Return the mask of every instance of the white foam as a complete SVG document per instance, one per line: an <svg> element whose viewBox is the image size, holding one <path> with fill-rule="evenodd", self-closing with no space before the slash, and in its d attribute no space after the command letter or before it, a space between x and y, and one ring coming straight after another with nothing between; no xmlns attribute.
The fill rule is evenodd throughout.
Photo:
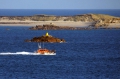
<svg viewBox="0 0 120 79"><path fill-rule="evenodd" d="M52 54L53 53L49 54L39 54L32 52L26 52L22 51L24 52L18 52L14 53L8 52L4 53L0 53L0 55L56 55L56 53Z"/></svg>

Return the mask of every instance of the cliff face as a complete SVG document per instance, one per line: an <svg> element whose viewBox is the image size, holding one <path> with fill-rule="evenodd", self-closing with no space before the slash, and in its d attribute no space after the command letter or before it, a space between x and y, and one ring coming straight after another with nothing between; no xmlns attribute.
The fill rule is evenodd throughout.
<svg viewBox="0 0 120 79"><path fill-rule="evenodd" d="M97 14L84 14L82 15L68 16L55 16L45 15L41 15L27 16L0 16L0 20L2 21L3 20L8 20L8 21L12 20L15 21L13 20L26 21L26 20L29 21L76 21L89 22L93 22L93 24L89 26L98 27L102 27L107 26L111 23L120 23L120 18L119 17L109 16L111 15ZM5 22L3 23L4 22L0 22L0 23L5 24Z"/></svg>

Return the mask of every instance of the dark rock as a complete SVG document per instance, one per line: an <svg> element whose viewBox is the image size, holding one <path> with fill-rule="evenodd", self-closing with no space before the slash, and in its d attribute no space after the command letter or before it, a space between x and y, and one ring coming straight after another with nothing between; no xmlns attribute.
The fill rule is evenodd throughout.
<svg viewBox="0 0 120 79"><path fill-rule="evenodd" d="M36 27L32 27L28 29L35 30L76 30L78 28L74 27L64 26L57 26L53 24L48 24L44 25L36 25Z"/></svg>
<svg viewBox="0 0 120 79"><path fill-rule="evenodd" d="M64 39L60 39L52 36L50 35L46 36L48 35L44 35L40 37L35 37L30 40L25 40L25 42L48 42L52 43L56 42L60 43L61 42L65 42L65 40Z"/></svg>

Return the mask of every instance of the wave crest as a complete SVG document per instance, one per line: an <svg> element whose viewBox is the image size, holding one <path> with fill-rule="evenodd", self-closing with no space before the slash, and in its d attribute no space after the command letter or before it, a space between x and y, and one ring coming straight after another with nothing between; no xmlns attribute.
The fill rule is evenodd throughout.
<svg viewBox="0 0 120 79"><path fill-rule="evenodd" d="M56 53L52 54L38 54L34 52L26 52L22 51L24 52L18 52L14 53L8 52L4 53L0 53L0 55L56 55Z"/></svg>

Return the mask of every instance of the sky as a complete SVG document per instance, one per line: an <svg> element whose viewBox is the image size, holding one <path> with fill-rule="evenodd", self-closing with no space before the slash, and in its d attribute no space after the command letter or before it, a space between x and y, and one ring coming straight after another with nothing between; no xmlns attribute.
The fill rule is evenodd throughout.
<svg viewBox="0 0 120 79"><path fill-rule="evenodd" d="M120 0L0 0L0 9L120 9Z"/></svg>

